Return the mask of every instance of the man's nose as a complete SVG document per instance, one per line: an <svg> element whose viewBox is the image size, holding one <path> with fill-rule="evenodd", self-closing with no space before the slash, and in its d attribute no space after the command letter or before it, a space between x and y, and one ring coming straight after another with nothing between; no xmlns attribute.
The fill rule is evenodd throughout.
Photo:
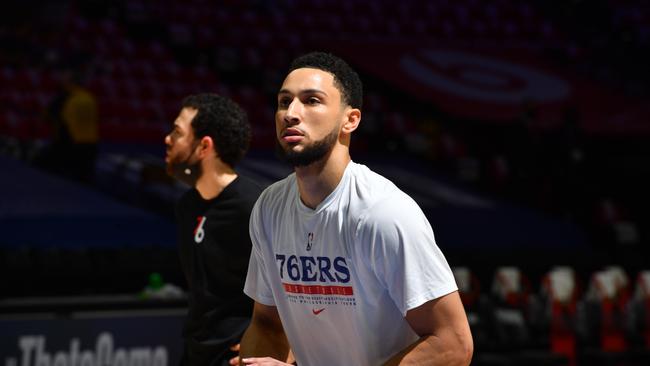
<svg viewBox="0 0 650 366"><path fill-rule="evenodd" d="M300 115L302 108L302 104L298 98L294 98L287 108L284 119L287 124L297 124L300 120Z"/></svg>

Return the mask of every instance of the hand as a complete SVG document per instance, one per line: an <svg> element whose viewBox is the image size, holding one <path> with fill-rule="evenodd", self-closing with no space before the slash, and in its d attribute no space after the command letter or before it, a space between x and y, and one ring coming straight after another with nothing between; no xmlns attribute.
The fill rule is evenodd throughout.
<svg viewBox="0 0 650 366"><path fill-rule="evenodd" d="M239 366L240 362L240 358L239 355L237 355L229 360L229 365L234 366ZM238 343L230 347L230 349L231 351L239 353L240 349L240 344Z"/></svg>
<svg viewBox="0 0 650 366"><path fill-rule="evenodd" d="M252 357L250 358L243 358L242 360L244 365L259 366L292 366L292 364L284 363L286 362L279 361L270 357Z"/></svg>

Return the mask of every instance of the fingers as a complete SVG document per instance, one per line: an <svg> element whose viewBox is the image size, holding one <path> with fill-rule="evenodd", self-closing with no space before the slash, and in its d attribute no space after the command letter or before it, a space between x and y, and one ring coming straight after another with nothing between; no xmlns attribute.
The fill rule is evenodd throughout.
<svg viewBox="0 0 650 366"><path fill-rule="evenodd" d="M242 361L244 365L256 366L291 366L291 365L274 359L269 357L265 357L261 358L246 358L242 359Z"/></svg>
<svg viewBox="0 0 650 366"><path fill-rule="evenodd" d="M239 356L235 356L229 360L229 365L234 366L238 366L240 363L240 358Z"/></svg>
<svg viewBox="0 0 650 366"><path fill-rule="evenodd" d="M240 358L239 356L235 356L229 360L229 365L234 366L238 366L240 363ZM230 347L229 347L231 351L235 352L239 352L240 350L240 343L238 343L234 345Z"/></svg>

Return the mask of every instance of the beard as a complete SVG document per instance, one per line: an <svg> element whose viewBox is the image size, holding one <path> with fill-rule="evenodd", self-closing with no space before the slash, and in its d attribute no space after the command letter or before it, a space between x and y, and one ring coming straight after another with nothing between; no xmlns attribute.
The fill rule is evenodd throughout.
<svg viewBox="0 0 650 366"><path fill-rule="evenodd" d="M186 184L191 186L195 186L202 172L201 167L200 161L192 163L185 161L182 162L172 162L168 163L166 169L168 174L178 180Z"/></svg>
<svg viewBox="0 0 650 366"><path fill-rule="evenodd" d="M338 137L338 130L336 129L320 140L316 141L310 145L305 146L302 151L298 152L293 151L290 147L284 148L276 139L276 147L281 159L285 161L294 167L303 167L322 160L332 151Z"/></svg>
<svg viewBox="0 0 650 366"><path fill-rule="evenodd" d="M167 163L166 167L166 171L168 175L182 182L191 186L195 186L198 180L202 173L201 161L199 160L192 162L193 153L189 156L180 162L178 159L172 159Z"/></svg>

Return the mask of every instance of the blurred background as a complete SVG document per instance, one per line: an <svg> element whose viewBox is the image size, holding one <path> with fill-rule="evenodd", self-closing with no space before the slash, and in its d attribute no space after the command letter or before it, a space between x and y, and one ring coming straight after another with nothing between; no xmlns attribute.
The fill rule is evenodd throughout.
<svg viewBox="0 0 650 366"><path fill-rule="evenodd" d="M360 74L365 86L362 124L352 140L352 158L391 179L421 205L455 274L473 327L476 365L643 365L650 361L650 281L648 196L650 135L650 8L645 0L537 0L375 1L346 0L144 1L71 1L12 1L0 15L0 361L9 366L39 361L63 365L77 352L81 358L104 353L115 364L134 357L134 348L146 349L149 364L174 364L178 358L184 283L176 253L173 204L186 188L165 175L163 139L179 111L184 95L211 91L233 98L247 110L254 130L251 151L237 169L267 185L287 175L291 169L273 157L275 95L291 59L311 50L328 50L346 59Z"/></svg>

